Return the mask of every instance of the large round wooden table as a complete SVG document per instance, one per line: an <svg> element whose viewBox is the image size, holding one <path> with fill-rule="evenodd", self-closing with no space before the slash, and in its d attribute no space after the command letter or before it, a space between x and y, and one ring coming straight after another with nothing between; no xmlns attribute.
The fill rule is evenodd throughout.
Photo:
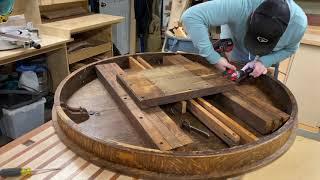
<svg viewBox="0 0 320 180"><path fill-rule="evenodd" d="M257 95L265 104L272 105L291 116L280 128L270 134L262 135L252 130L259 137L257 141L229 147L210 130L210 138L206 138L196 133L186 132L194 142L179 148L167 151L162 151L151 146L143 134L139 132L128 118L121 110L116 102L96 76L95 64L116 63L126 72L130 72L128 56L120 56L99 61L81 68L71 74L63 80L56 91L53 115L54 126L61 140L70 148L82 157L98 165L120 173L140 178L152 179L220 179L237 176L264 167L277 159L288 150L294 141L297 127L297 104L293 95L282 83L269 76L263 76L250 83L237 87L249 94ZM63 108L63 104L73 107L82 107L91 112L89 119L80 123L68 116ZM137 54L151 64L157 66L161 65L162 57L172 55L168 53L144 53L146 54ZM171 118L177 122L179 118L177 114L171 112L170 105L160 106ZM207 128L188 112L183 116L203 129ZM205 60L198 55L190 54L181 54L189 59L205 64ZM231 117L240 121L246 115L241 115L231 112L225 112ZM222 109L227 105L220 101L213 101ZM244 127L251 129L247 124L241 123ZM138 55L132 55L134 58Z"/></svg>

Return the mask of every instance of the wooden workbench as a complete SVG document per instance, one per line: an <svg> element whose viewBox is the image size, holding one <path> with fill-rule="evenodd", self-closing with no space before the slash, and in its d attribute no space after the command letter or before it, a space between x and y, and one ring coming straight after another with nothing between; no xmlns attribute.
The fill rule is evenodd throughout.
<svg viewBox="0 0 320 180"><path fill-rule="evenodd" d="M131 177L125 176L96 166L78 156L68 149L59 139L56 134L51 122L49 122L4 146L0 150L0 168L22 166L36 168L62 168L62 170L58 172L50 172L31 177L30 179L48 179L52 178L59 179L110 179L115 180L136 179ZM243 180L266 179L282 180L286 179L290 180L309 179L320 179L320 173L317 169L317 165L320 159L319 151L320 149L320 142L303 137L298 136L292 148L281 158L265 168L259 170L246 175L242 178ZM305 163L301 164L302 160Z"/></svg>
<svg viewBox="0 0 320 180"><path fill-rule="evenodd" d="M70 42L70 39L56 37L45 35L41 35L41 49L27 48L22 48L5 51L0 51L0 65L8 64L14 62L27 58L38 55L43 54L47 54L47 62L49 70L50 70L53 81L53 89L55 90L58 85L69 73L69 69L67 57L66 44L68 42Z"/></svg>
<svg viewBox="0 0 320 180"><path fill-rule="evenodd" d="M33 176L29 179L83 179L134 179L96 166L78 156L70 150L61 142L56 134L51 122L49 122L17 139L1 148L0 149L0 168L23 166L21 167L42 168L62 168L62 170L54 172L50 172Z"/></svg>

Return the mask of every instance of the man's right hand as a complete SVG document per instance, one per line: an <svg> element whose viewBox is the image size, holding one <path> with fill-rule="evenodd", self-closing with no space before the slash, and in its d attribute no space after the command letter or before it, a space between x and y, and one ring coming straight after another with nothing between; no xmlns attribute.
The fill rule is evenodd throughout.
<svg viewBox="0 0 320 180"><path fill-rule="evenodd" d="M222 57L221 57L218 62L219 63L214 64L215 67L222 71L225 71L226 69L226 68L234 70L236 70L236 67L234 65L230 64L226 58Z"/></svg>

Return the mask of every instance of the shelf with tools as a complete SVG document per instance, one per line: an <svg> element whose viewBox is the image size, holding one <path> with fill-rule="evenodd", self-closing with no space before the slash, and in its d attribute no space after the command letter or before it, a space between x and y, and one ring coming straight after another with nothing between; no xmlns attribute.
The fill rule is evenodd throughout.
<svg viewBox="0 0 320 180"><path fill-rule="evenodd" d="M100 28L98 29L72 35L73 41L67 44L68 48L68 54L69 64L73 64L80 61L93 57L100 54L107 54L107 56L112 56L112 51L111 32L111 28L109 27L107 28Z"/></svg>
<svg viewBox="0 0 320 180"><path fill-rule="evenodd" d="M99 55L104 54L107 56L112 56L112 31L111 27L115 24L120 23L125 18L118 16L114 16L102 14L94 14L75 18L48 23L40 25L40 33L58 36L65 38L72 39L73 41L67 44L68 50L68 63L71 64Z"/></svg>

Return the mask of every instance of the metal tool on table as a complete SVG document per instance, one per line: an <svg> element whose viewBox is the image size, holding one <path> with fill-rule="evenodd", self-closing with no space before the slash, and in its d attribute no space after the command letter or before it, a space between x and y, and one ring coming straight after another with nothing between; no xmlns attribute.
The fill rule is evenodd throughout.
<svg viewBox="0 0 320 180"><path fill-rule="evenodd" d="M8 168L4 169L1 169L0 172L0 176L4 178L7 177L11 177L26 176L30 176L32 175L44 173L52 171L56 171L61 170L61 168L47 169L40 169L22 168Z"/></svg>
<svg viewBox="0 0 320 180"><path fill-rule="evenodd" d="M211 137L210 136L210 134L206 132L191 125L191 123L183 118L183 113L177 113L175 109L172 107L171 106L170 110L173 115L178 115L178 120L181 124L181 128L182 128L190 132L191 131L193 131L202 135L207 138Z"/></svg>
<svg viewBox="0 0 320 180"><path fill-rule="evenodd" d="M61 106L63 110L64 110L68 117L76 123L78 124L83 122L89 119L89 113L85 108L81 107L77 108L75 107L71 107L68 105L64 103L62 103Z"/></svg>
<svg viewBox="0 0 320 180"><path fill-rule="evenodd" d="M83 122L89 119L91 115L92 116L100 116L101 112L95 111L91 111L93 110L88 111L87 109L80 106L81 107L72 107L68 105L65 103L61 103L61 105L60 105L65 112L71 120L78 124Z"/></svg>
<svg viewBox="0 0 320 180"><path fill-rule="evenodd" d="M10 44L11 45L1 46L1 50L6 50L10 49L23 47L24 48L30 48L32 47L36 49L40 49L41 47L42 46L38 43L39 41L39 37L38 30L22 29L18 29L20 30L14 30L3 33L4 32L0 32L0 38L2 42L6 42Z"/></svg>
<svg viewBox="0 0 320 180"><path fill-rule="evenodd" d="M210 135L209 133L195 127L191 125L192 124L188 121L184 120L182 122L182 126L181 124L182 128L183 128L189 131L193 131L207 138L211 137L210 136Z"/></svg>
<svg viewBox="0 0 320 180"><path fill-rule="evenodd" d="M31 22L26 22L26 21L23 15L15 16L10 16L11 12L12 12L15 0L4 0L0 1L0 50L8 50L18 48L30 48L32 47L40 50L41 46L39 43L40 41L38 29L34 28Z"/></svg>

